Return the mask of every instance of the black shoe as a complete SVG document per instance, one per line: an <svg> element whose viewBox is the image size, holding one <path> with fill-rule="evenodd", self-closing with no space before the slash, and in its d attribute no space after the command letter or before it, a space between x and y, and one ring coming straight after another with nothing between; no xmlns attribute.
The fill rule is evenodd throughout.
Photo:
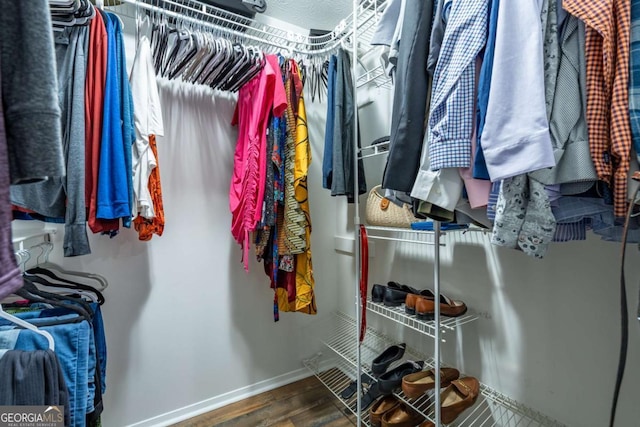
<svg viewBox="0 0 640 427"><path fill-rule="evenodd" d="M390 280L387 284L388 288L390 288L403 291L403 292L410 293L418 294L420 291L410 286L396 282Z"/></svg>
<svg viewBox="0 0 640 427"><path fill-rule="evenodd" d="M403 290L387 287L384 292L383 303L386 306L393 307L397 307L405 303L406 298L409 293Z"/></svg>
<svg viewBox="0 0 640 427"><path fill-rule="evenodd" d="M402 358L404 354L406 347L406 343L403 343L391 346L390 346L372 361L371 368L372 373L377 376L383 374L391 363Z"/></svg>
<svg viewBox="0 0 640 427"><path fill-rule="evenodd" d="M357 389L357 381L353 380L355 381L350 382L348 386L339 394L341 398L346 400L352 397L355 393ZM361 384L370 384L374 379L367 373L363 372L361 375Z"/></svg>
<svg viewBox="0 0 640 427"><path fill-rule="evenodd" d="M376 303L382 303L383 301L386 286L379 284L374 284L372 288L371 293L372 301Z"/></svg>
<svg viewBox="0 0 640 427"><path fill-rule="evenodd" d="M401 386L402 378L406 375L421 371L425 365L423 361L416 362L414 361L408 361L381 375L378 379L378 389L381 394L392 394L393 390Z"/></svg>

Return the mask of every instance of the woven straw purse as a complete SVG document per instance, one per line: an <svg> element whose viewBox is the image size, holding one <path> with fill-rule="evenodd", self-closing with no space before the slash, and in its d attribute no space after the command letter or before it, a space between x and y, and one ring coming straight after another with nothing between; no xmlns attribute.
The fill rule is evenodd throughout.
<svg viewBox="0 0 640 427"><path fill-rule="evenodd" d="M380 194L381 186L379 185L371 189L368 196L366 206L366 220L369 225L389 227L410 228L412 222L421 221L415 218L409 205L405 203L402 208Z"/></svg>

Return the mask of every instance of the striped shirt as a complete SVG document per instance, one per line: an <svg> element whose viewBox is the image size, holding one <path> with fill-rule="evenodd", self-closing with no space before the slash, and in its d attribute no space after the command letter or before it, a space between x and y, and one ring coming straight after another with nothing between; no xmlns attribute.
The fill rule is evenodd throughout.
<svg viewBox="0 0 640 427"><path fill-rule="evenodd" d="M585 44L587 95L587 121L591 154L599 179L609 184L612 188L614 196L614 215L621 218L626 214L627 198L627 176L629 168L632 139L629 117L629 50L631 19L631 2L623 0L563 0L563 7L570 13L583 20L586 25L586 40Z"/></svg>

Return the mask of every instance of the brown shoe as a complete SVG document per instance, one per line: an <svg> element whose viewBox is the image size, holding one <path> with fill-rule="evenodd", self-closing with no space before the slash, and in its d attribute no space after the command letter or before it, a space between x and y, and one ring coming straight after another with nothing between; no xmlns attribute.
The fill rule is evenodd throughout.
<svg viewBox="0 0 640 427"><path fill-rule="evenodd" d="M380 427L382 424L382 417L388 412L397 408L400 404L400 402L395 396L391 395L389 396L384 396L374 402L369 411L370 413L370 423L372 427Z"/></svg>
<svg viewBox="0 0 640 427"><path fill-rule="evenodd" d="M419 425L419 427L435 427L435 424L433 422L429 421L426 421Z"/></svg>
<svg viewBox="0 0 640 427"><path fill-rule="evenodd" d="M441 393L441 423L448 424L452 422L466 409L472 406L475 402L479 393L479 383L477 379L472 377L466 377L452 381L450 385Z"/></svg>
<svg viewBox="0 0 640 427"><path fill-rule="evenodd" d="M419 293L408 293L405 300L405 312L410 315L415 315L415 310L416 302L418 298L424 298L434 300L434 295L429 289L425 289L420 291Z"/></svg>
<svg viewBox="0 0 640 427"><path fill-rule="evenodd" d="M382 427L414 427L419 424L424 420L424 417L404 403L401 402L398 407L390 411L386 412L382 419Z"/></svg>
<svg viewBox="0 0 640 427"><path fill-rule="evenodd" d="M402 389L405 395L410 398L417 398L427 391L435 387L435 370L432 369L427 370L404 376L402 380ZM441 383L441 387L447 387L453 380L458 379L460 374L458 370L453 368L442 368L440 371Z"/></svg>
<svg viewBox="0 0 640 427"><path fill-rule="evenodd" d="M441 294L440 303L440 311L441 315L451 317L457 317L462 315L467 312L467 307L464 302L451 299ZM433 299L418 297L415 304L416 317L420 320L433 320L435 315L435 303Z"/></svg>

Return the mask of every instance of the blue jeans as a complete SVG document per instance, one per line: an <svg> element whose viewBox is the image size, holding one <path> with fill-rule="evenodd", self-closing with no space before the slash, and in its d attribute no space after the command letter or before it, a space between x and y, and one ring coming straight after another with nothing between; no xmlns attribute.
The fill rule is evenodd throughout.
<svg viewBox="0 0 640 427"><path fill-rule="evenodd" d="M98 363L100 368L101 382L101 391L103 395L106 391L106 379L107 357L107 346L103 320L99 304L92 302L91 306L94 311L93 322L92 322Z"/></svg>
<svg viewBox="0 0 640 427"><path fill-rule="evenodd" d="M87 321L49 326L41 326L40 329L47 331L53 336L55 343L55 350L60 362L69 393L70 426L77 427L84 427L86 423L86 414L88 409L93 410L93 402L95 390L93 379L95 374L96 352L92 327ZM37 326L41 323L53 320L71 320L77 316L73 314L62 314L68 312L64 309L55 309L21 313L15 315L21 318L27 320ZM21 330L15 345L15 349L28 350L44 349L48 347L48 343L45 337L29 330ZM8 321L0 318L0 326L9 325ZM94 389L90 390L90 378Z"/></svg>

